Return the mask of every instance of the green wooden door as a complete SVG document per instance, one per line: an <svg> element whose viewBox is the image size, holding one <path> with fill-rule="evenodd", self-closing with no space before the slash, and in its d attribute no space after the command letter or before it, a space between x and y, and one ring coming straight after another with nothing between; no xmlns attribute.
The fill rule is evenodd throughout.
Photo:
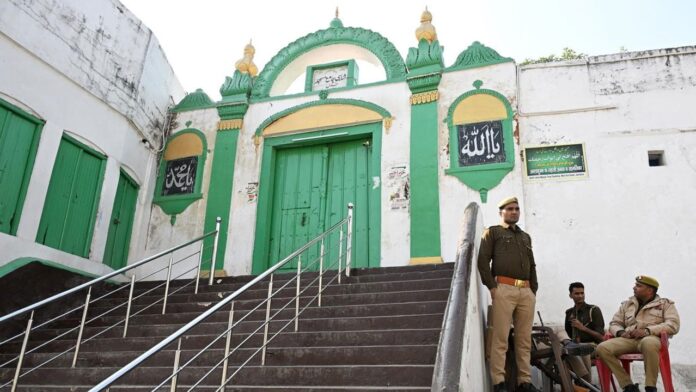
<svg viewBox="0 0 696 392"><path fill-rule="evenodd" d="M105 157L88 149L70 138L64 137L61 141L51 177L36 240L39 243L83 257L88 257L104 172Z"/></svg>
<svg viewBox="0 0 696 392"><path fill-rule="evenodd" d="M371 173L370 163L371 157L371 147L370 140L364 139L330 145L328 185L325 228L327 229L344 218L347 213L347 203L354 203L354 213L352 247L352 267L367 267L369 263L369 249L370 245L369 220L370 209L369 196ZM339 237L333 234L329 239L326 258L329 265L335 264L338 258L337 245Z"/></svg>
<svg viewBox="0 0 696 392"><path fill-rule="evenodd" d="M136 183L128 177L125 173L121 172L119 179L116 195L114 202L103 263L115 269L123 268L127 263L128 253L137 199L138 187Z"/></svg>
<svg viewBox="0 0 696 392"><path fill-rule="evenodd" d="M273 265L322 232L324 225L323 221L324 215L323 207L326 194L326 183L328 148L324 146L310 146L312 147L284 149L279 150L277 155L274 176L275 180L272 205L273 215L271 226L270 247L270 265ZM316 259L318 252L315 246L305 256L305 261ZM297 268L294 261L286 265L282 270L293 270Z"/></svg>
<svg viewBox="0 0 696 392"><path fill-rule="evenodd" d="M272 199L271 225L269 249L270 265L274 264L345 217L347 212L347 203L352 202L355 206L353 265L358 267L369 265L369 223L367 218L369 213L370 150L368 140L356 140L328 145L317 145L297 148L279 149L276 154L274 175L274 187ZM337 234L327 241L325 262L327 266L335 263L338 256L335 249L338 238ZM319 246L315 246L303 255L303 265L317 261L319 253ZM296 264L294 261L282 270L296 270ZM318 263L314 263L311 270L318 270Z"/></svg>
<svg viewBox="0 0 696 392"><path fill-rule="evenodd" d="M0 101L0 191L0 233L16 234L22 207L26 193L32 169L41 129L42 123L30 116L24 114L10 105Z"/></svg>

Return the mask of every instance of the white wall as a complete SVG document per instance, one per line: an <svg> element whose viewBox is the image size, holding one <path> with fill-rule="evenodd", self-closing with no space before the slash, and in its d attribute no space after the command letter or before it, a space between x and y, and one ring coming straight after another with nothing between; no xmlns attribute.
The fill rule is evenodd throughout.
<svg viewBox="0 0 696 392"><path fill-rule="evenodd" d="M103 257L120 167L140 185L129 260L139 257L143 251L155 173L156 149L160 144L168 106L184 96L181 88L151 32L117 2L103 0L90 2L64 1L59 3L44 1L30 2L10 1L0 3L0 75L0 97L45 120L17 236L0 234L0 265L21 257L35 257L54 261L95 274L102 274L111 270L100 263ZM85 259L34 243L56 154L63 132L68 134L107 156L106 166L89 259ZM143 144L143 137L151 141Z"/></svg>
<svg viewBox="0 0 696 392"><path fill-rule="evenodd" d="M573 305L567 295L567 285L573 281L583 281L586 287L587 301L599 305L608 323L621 302L631 295L635 275L644 274L656 277L661 285L659 294L676 301L682 320L682 329L671 347L672 362L696 363L696 355L688 348L696 345L696 334L690 326L696 322L696 317L687 304L696 294L690 278L695 271L690 258L696 250L696 241L689 237L696 224L688 209L696 193L696 113L689 108L696 99L696 47L595 57L570 63L521 67L520 84L520 135L522 145L585 143L589 178L575 181L550 181L523 184L525 226L533 236L540 284L538 308L549 322L562 322L564 309ZM664 150L666 166L648 167L648 150Z"/></svg>

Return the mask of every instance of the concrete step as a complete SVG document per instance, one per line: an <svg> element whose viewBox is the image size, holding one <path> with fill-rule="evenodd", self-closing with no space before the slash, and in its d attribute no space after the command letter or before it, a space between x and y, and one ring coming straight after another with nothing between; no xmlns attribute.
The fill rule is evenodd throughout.
<svg viewBox="0 0 696 392"><path fill-rule="evenodd" d="M308 318L301 315L298 324L301 331L333 331L398 329L418 328L422 327L431 328L441 327L442 321L442 313L438 314L404 315L355 317L329 318ZM181 325L173 324L152 324L148 325L139 324L129 326L128 337L154 337L163 338L177 331ZM77 338L78 331L74 330L68 334L68 329L45 329L34 332L31 337L31 341L45 341L61 335L63 339ZM99 334L99 337L123 337L123 326L113 328L107 327L93 327L87 326L83 332L83 339ZM227 322L203 322L191 330L191 334L204 335L211 335L218 334L227 329ZM260 327L264 320L241 321L232 331L239 333L251 333ZM278 319L269 323L269 331L274 332L279 330L293 319Z"/></svg>
<svg viewBox="0 0 696 392"><path fill-rule="evenodd" d="M354 386L416 386L423 387L430 386L433 369L433 365L349 365L313 366L304 365L300 366L246 366L231 380L244 380L245 385L279 386L288 384L288 380L293 380L292 385L322 386L329 385ZM74 368L41 368L22 377L22 384L42 385L69 384L75 386L89 386L98 383L119 369L114 367L80 369ZM156 385L173 373L170 365L166 367L141 367L134 369L118 381L117 385ZM205 386L219 385L222 370L218 369L205 376L209 369L205 367L187 367L178 376L178 383L180 387L190 386L202 379ZM13 369L0 369L0 379L6 379L13 374ZM229 366L228 377L237 369L233 366Z"/></svg>
<svg viewBox="0 0 696 392"><path fill-rule="evenodd" d="M324 287L323 295L345 295L350 294L420 290L442 288L448 288L452 278L439 278L435 279L407 280L396 281L334 284ZM168 303L188 303L194 301L216 301L234 292L238 287L234 289L222 285L214 286L215 290L194 294L192 288L185 293L179 292L172 294L173 289L168 297ZM281 283L274 283L274 295L279 298L288 297L294 297L296 293L296 281L290 281ZM266 298L268 294L267 284L266 288L256 287L250 289L238 297L240 300ZM149 304L161 299L164 294L164 289L157 293L150 293L139 298L134 292L134 304ZM125 297L107 298L95 302L92 306L100 308L109 308L123 304ZM307 289L305 296L318 292L318 282L309 287L301 285L301 290ZM286 284L285 288L280 288Z"/></svg>
<svg viewBox="0 0 696 392"><path fill-rule="evenodd" d="M439 301L425 301L385 304L381 303L360 305L309 307L303 313L303 317L312 318L359 317L420 314L429 313L443 313L446 306L446 300ZM183 312L181 313L167 313L166 318L159 314L142 314L131 318L130 325L154 324L160 323L184 324L192 320L200 314L199 312ZM103 316L91 321L90 326L109 326L123 320L123 316ZM59 320L51 324L51 327L60 328L72 327L80 323L79 317L65 320ZM251 312L246 320L258 320L265 319L265 308ZM207 320L211 322L226 322L229 316L223 312L217 312ZM277 316L282 319L288 319L294 316L294 309L285 309ZM247 315L250 310L235 310L235 318L239 319Z"/></svg>
<svg viewBox="0 0 696 392"><path fill-rule="evenodd" d="M404 291L359 293L340 295L322 295L322 306L336 306L366 304L391 303L422 301L429 301L446 300L449 292L449 288L443 288L415 291L408 290ZM185 303L180 302L168 303L166 313L174 313L193 312L202 313L225 296L212 301L200 300L193 298L191 302ZM126 311L125 305L119 308L105 307L95 304L90 310L90 317L105 315L107 311L109 316L125 315ZM161 314L162 308L162 302L157 305L133 305L131 315L144 309L143 314ZM254 309L262 299L235 300L235 309L242 310ZM275 308L280 308L281 304L288 301L293 297L281 297L273 300L271 305ZM305 306L311 301L316 305L314 293L310 296L303 296L300 302L301 306Z"/></svg>
<svg viewBox="0 0 696 392"><path fill-rule="evenodd" d="M436 344L439 338L440 328L430 328L381 330L301 332L285 332L278 334L270 344L271 347L337 346L397 345L411 345ZM134 337L125 339L119 338L104 338L85 341L81 348L81 352L108 351L145 351L160 341L151 337ZM201 349L214 339L207 335L186 335L182 341L182 348L187 349ZM60 352L75 346L75 339L58 339L42 347L39 352ZM257 333L247 341L245 347L261 347L263 335ZM250 335L233 333L231 343L235 346ZM19 353L19 346L17 345L2 352L6 353ZM224 341L219 341L212 348L223 348ZM37 343L33 342L27 348L32 349Z"/></svg>
<svg viewBox="0 0 696 392"><path fill-rule="evenodd" d="M234 384L226 387L225 392L283 392L287 391L308 392L374 392L378 391L401 392L407 392L430 391L431 387L389 386L320 386L298 385L262 386ZM85 392L90 390L90 387L71 386L21 385L17 388L17 392ZM152 386L129 385L127 386L113 386L109 390L114 392L129 391L136 391L148 392L152 390ZM217 391L219 386L199 386L195 387L197 391ZM176 391L186 391L188 388L181 386ZM5 388L0 388L0 391L10 391L9 387Z"/></svg>
<svg viewBox="0 0 696 392"><path fill-rule="evenodd" d="M437 346L433 344L426 345L383 345L350 347L344 346L312 347L272 347L267 350L266 364L277 366L291 363L296 366L303 365L364 365L429 364L434 363ZM104 352L94 351L92 352L81 352L76 363L76 368L95 367L119 367L125 365L142 353L138 351L114 351ZM73 359L73 353L66 353L59 356L57 352L28 354L23 363L25 369L34 367L49 360L48 367L70 367ZM144 363L145 366L158 366L162 367L171 366L174 361L175 350L163 350ZM212 349L204 352L191 363L196 366L211 365L223 358L224 349ZM237 365L248 359L255 353L257 349L241 349L230 357L230 363ZM188 361L199 351L191 350L182 350L181 355L182 364ZM253 365L260 365L260 356L256 355L249 364ZM2 362L10 359L10 355L0 355Z"/></svg>

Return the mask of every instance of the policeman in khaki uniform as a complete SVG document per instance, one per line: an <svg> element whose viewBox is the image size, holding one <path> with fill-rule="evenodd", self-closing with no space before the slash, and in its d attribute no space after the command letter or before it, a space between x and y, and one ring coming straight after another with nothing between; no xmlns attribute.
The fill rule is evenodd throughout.
<svg viewBox="0 0 696 392"><path fill-rule="evenodd" d="M505 361L510 325L514 324L514 340L516 360L518 370L517 391L539 391L531 384L530 365L531 335L536 301L535 294L538 288L536 270L532 247L531 237L517 226L520 215L519 203L516 197L509 197L498 204L501 221L500 225L490 227L484 231L479 249L478 266L483 284L489 288L492 299L491 323L492 327L490 362L490 372L495 392L508 392L505 383Z"/></svg>
<svg viewBox="0 0 696 392"><path fill-rule="evenodd" d="M618 359L620 355L633 352L642 352L644 359L646 392L657 391L656 386L659 363L659 351L661 347L660 335L663 331L672 336L679 331L680 321L678 313L673 301L666 298L662 298L657 295L659 284L657 280L649 276L641 275L635 278L636 282L633 289L634 295L622 303L609 325L609 331L615 338L602 342L596 349L597 353L601 359L612 371L624 392L639 392L638 384L634 384Z"/></svg>

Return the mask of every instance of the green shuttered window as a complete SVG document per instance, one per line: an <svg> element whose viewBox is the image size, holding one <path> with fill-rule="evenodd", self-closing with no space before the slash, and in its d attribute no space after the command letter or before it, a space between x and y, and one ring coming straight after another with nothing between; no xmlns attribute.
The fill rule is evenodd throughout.
<svg viewBox="0 0 696 392"><path fill-rule="evenodd" d="M105 253L103 262L116 270L126 265L137 199L138 187L136 183L128 176L121 171L113 207Z"/></svg>
<svg viewBox="0 0 696 392"><path fill-rule="evenodd" d="M0 191L0 233L15 235L19 224L19 220L34 162L43 122L0 99Z"/></svg>
<svg viewBox="0 0 696 392"><path fill-rule="evenodd" d="M106 157L90 149L65 135L61 141L51 178L37 235L36 242L83 257L89 257L90 247L104 172Z"/></svg>

